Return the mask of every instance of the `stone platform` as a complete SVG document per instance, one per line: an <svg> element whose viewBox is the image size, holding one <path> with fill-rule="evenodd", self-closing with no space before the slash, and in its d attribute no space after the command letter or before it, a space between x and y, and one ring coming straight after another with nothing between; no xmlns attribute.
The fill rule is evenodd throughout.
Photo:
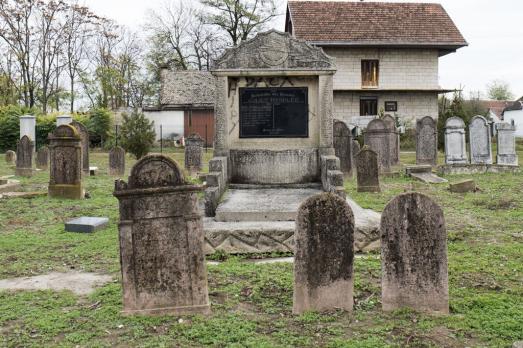
<svg viewBox="0 0 523 348"><path fill-rule="evenodd" d="M218 207L215 218L204 218L205 242L205 253L211 254L218 250L232 254L280 252L294 252L294 221L298 208L303 201L312 195L323 192L321 189L310 188L277 188L231 189L225 193L223 201ZM380 214L369 209L364 209L350 199L346 199L352 209L355 217L355 252L366 252L379 249L379 236Z"/></svg>

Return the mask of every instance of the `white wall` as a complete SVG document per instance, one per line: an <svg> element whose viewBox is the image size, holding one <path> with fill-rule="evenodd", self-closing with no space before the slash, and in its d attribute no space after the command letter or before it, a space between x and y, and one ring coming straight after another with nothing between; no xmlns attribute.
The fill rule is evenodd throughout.
<svg viewBox="0 0 523 348"><path fill-rule="evenodd" d="M505 111L504 114L504 122L506 122L510 123L512 119L514 120L516 127L516 137L523 138L523 110L516 110L512 111Z"/></svg>
<svg viewBox="0 0 523 348"><path fill-rule="evenodd" d="M171 138L171 135L174 135L175 139L181 138L184 134L184 111L179 111L144 111L144 115L145 115L147 119L154 121L154 125L156 134L156 140L160 140L160 125L162 125L163 139Z"/></svg>

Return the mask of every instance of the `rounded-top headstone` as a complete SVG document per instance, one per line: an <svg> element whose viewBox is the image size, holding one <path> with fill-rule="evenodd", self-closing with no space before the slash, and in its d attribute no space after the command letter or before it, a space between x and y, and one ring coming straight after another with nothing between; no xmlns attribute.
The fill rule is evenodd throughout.
<svg viewBox="0 0 523 348"><path fill-rule="evenodd" d="M10 150L8 150L7 152L6 150L5 159L6 163L11 164L15 164L16 162L16 153L14 151Z"/></svg>
<svg viewBox="0 0 523 348"><path fill-rule="evenodd" d="M368 124L366 130L367 132L378 131L386 130L387 128L387 124L381 119L372 119Z"/></svg>
<svg viewBox="0 0 523 348"><path fill-rule="evenodd" d="M491 130L488 122L486 118L478 115L472 118L469 125L469 138L470 146L471 164L492 164Z"/></svg>
<svg viewBox="0 0 523 348"><path fill-rule="evenodd" d="M150 188L185 185L185 179L182 171L175 161L165 156L156 154L152 154L144 157L137 162L133 167L130 174L128 188Z"/></svg>
<svg viewBox="0 0 523 348"><path fill-rule="evenodd" d="M390 115L388 114L387 113L382 119L388 129L392 131L397 131L396 123L396 119Z"/></svg>
<svg viewBox="0 0 523 348"><path fill-rule="evenodd" d="M356 161L357 187L358 192L380 192L379 177L379 171L378 156L377 152L373 151L368 145L364 145L362 149L357 153L355 163Z"/></svg>
<svg viewBox="0 0 523 348"><path fill-rule="evenodd" d="M80 138L79 134L75 128L68 124L62 124L57 127L52 133L50 133L51 137L58 138L74 138L75 140L79 140Z"/></svg>
<svg viewBox="0 0 523 348"><path fill-rule="evenodd" d="M445 125L445 128L463 129L465 128L465 124L463 120L461 118L454 116L449 118L448 118Z"/></svg>
<svg viewBox="0 0 523 348"><path fill-rule="evenodd" d="M350 207L345 200L332 193L323 193L308 198L299 208L296 220L294 273L295 277L293 303L293 313L302 313L308 310L331 310L337 308L351 310L353 306L353 299L354 217Z"/></svg>
<svg viewBox="0 0 523 348"><path fill-rule="evenodd" d="M125 170L125 150L119 146L114 146L109 152L109 167L108 167L110 175L120 176L124 174Z"/></svg>

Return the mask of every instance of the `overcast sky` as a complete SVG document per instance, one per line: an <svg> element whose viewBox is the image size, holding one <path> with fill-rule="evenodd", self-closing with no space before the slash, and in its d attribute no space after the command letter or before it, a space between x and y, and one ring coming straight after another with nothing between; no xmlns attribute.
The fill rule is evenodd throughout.
<svg viewBox="0 0 523 348"><path fill-rule="evenodd" d="M503 80L509 83L512 91L517 98L523 96L523 0L436 0L431 2L437 2L442 4L456 24L467 41L470 45L440 59L440 86L448 89L464 87L467 98L470 91L485 91L485 87L488 82L495 79ZM146 19L145 12L149 9L159 8L166 0L81 0L97 13L114 19L119 23L129 27L139 29ZM284 16L273 23L276 29L283 30ZM285 12L286 0L279 0L281 4L281 13ZM198 0L182 0L186 2L198 3ZM412 0L408 2L428 2ZM407 2L399 0L391 0L397 2Z"/></svg>

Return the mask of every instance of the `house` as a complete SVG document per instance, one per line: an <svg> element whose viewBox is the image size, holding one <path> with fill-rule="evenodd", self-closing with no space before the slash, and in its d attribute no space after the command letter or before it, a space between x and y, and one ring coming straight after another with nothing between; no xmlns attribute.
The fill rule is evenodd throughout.
<svg viewBox="0 0 523 348"><path fill-rule="evenodd" d="M507 107L513 103L510 101L488 100L481 100L480 103L482 107L488 110L488 116L496 123L501 122L502 118L503 110Z"/></svg>
<svg viewBox="0 0 523 348"><path fill-rule="evenodd" d="M193 133L198 133L202 138L206 140L206 146L212 146L213 142L214 126L214 95L215 85L214 78L209 72L203 71L172 71L166 68L161 71L160 81L161 85L160 92L160 105L155 107L148 107L143 110L147 118L155 122L155 128L158 140L160 137L160 125L163 138L177 140L182 137L186 137Z"/></svg>
<svg viewBox="0 0 523 348"><path fill-rule="evenodd" d="M503 110L503 114L502 114L504 122L514 122L516 126L516 136L522 138L523 138L523 101L518 100L514 102Z"/></svg>
<svg viewBox="0 0 523 348"><path fill-rule="evenodd" d="M438 79L438 70L439 58L468 45L458 29L441 5L425 3L350 2L346 1L289 1L287 9L285 31L298 38L320 47L329 55L336 58L337 72L334 77L334 117L350 124L364 126L379 114L386 113L397 116L408 126L414 126L416 118L427 116L438 118L438 95L451 91L440 87Z"/></svg>

